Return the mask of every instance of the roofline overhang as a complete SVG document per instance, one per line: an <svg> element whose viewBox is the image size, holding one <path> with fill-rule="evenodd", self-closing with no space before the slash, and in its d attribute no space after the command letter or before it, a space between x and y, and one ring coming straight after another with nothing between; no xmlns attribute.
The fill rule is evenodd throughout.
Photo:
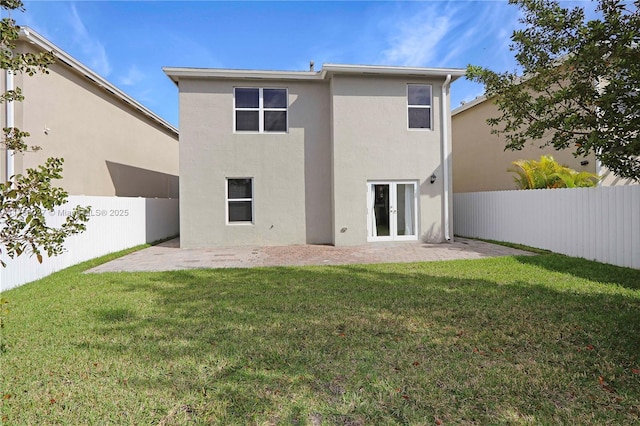
<svg viewBox="0 0 640 426"><path fill-rule="evenodd" d="M463 112L476 106L488 100L488 97L485 95L481 95L472 100L461 105L452 110L451 115L453 116Z"/></svg>
<svg viewBox="0 0 640 426"><path fill-rule="evenodd" d="M335 75L389 76L418 77L422 78L429 77L446 78L450 74L451 82L464 75L467 70L458 68L429 68L411 67L329 64L323 64L322 69L318 71L276 71L206 68L168 67L162 68L166 75L177 85L181 78L231 79L236 80L245 80L314 81L322 81L330 79Z"/></svg>
<svg viewBox="0 0 640 426"><path fill-rule="evenodd" d="M450 74L451 78L451 82L465 75L467 70L459 68L434 68L418 67L396 66L368 65L329 64L323 64L322 69L323 77L330 77L333 75L347 74L360 75L365 75L419 77L430 77L447 78Z"/></svg>
<svg viewBox="0 0 640 426"><path fill-rule="evenodd" d="M176 85L181 77L192 78L225 79L254 80L321 80L321 76L318 72L310 71L278 71L256 70L229 69L207 68L172 67L163 67L162 70Z"/></svg>
<svg viewBox="0 0 640 426"><path fill-rule="evenodd" d="M19 34L19 39L35 46L45 51L53 52L57 61L64 63L79 73L82 74L95 85L103 89L140 112L151 120L178 136L179 132L175 127L105 79L73 57L61 49L29 27L21 26Z"/></svg>

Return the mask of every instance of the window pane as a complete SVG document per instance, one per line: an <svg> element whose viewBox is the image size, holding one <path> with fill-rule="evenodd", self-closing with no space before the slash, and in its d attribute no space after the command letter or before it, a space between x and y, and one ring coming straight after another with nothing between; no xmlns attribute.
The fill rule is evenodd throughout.
<svg viewBox="0 0 640 426"><path fill-rule="evenodd" d="M431 86L425 85L408 85L408 101L409 105L431 105Z"/></svg>
<svg viewBox="0 0 640 426"><path fill-rule="evenodd" d="M228 179L228 199L252 198L252 188L251 179Z"/></svg>
<svg viewBox="0 0 640 426"><path fill-rule="evenodd" d="M376 227L374 236L390 236L390 227L389 204L389 184L374 184L374 209L375 227Z"/></svg>
<svg viewBox="0 0 640 426"><path fill-rule="evenodd" d="M229 201L229 222L233 222L252 221L252 201Z"/></svg>
<svg viewBox="0 0 640 426"><path fill-rule="evenodd" d="M263 104L264 108L287 108L287 94L286 89L263 89Z"/></svg>
<svg viewBox="0 0 640 426"><path fill-rule="evenodd" d="M236 108L259 108L259 88L235 88L235 104Z"/></svg>
<svg viewBox="0 0 640 426"><path fill-rule="evenodd" d="M415 216L414 211L414 185L410 184L397 184L396 190L397 200L396 199L397 211L396 217L397 225L397 235L402 236L408 236L415 235L414 228Z"/></svg>
<svg viewBox="0 0 640 426"><path fill-rule="evenodd" d="M236 111L236 131L259 131L259 111Z"/></svg>
<svg viewBox="0 0 640 426"><path fill-rule="evenodd" d="M287 111L264 111L264 132L286 132L287 128Z"/></svg>
<svg viewBox="0 0 640 426"><path fill-rule="evenodd" d="M431 125L430 108L409 108L408 112L409 118L409 128L423 128L430 129Z"/></svg>

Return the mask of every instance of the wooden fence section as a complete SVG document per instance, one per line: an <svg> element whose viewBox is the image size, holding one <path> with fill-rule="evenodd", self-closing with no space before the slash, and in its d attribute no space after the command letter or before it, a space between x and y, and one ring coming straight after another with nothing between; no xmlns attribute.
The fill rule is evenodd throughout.
<svg viewBox="0 0 640 426"><path fill-rule="evenodd" d="M455 235L516 243L549 250L568 255L621 266L640 268L640 185L612 187L503 191L454 194L454 231Z"/></svg>
<svg viewBox="0 0 640 426"><path fill-rule="evenodd" d="M179 199L160 199L88 196L70 196L66 205L57 208L48 215L48 224L58 226L62 224L69 213L76 205L91 206L91 215L85 232L68 238L65 242L65 253L59 256L49 258L44 254L43 264L39 264L35 258L24 255L12 260L3 254L2 258L7 264L6 268L0 268L0 292L41 278L59 270L90 259L138 245L155 241L179 234Z"/></svg>

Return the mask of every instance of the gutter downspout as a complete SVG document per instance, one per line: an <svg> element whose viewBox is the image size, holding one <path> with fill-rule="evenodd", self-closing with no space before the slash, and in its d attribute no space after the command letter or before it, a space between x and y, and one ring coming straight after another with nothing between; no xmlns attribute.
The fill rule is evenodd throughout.
<svg viewBox="0 0 640 426"><path fill-rule="evenodd" d="M14 151L7 148L6 153L6 172L5 181L9 182L14 174ZM11 128L15 127L14 110L14 101L12 100L6 102L6 127ZM14 90L14 78L12 70L6 70L6 91Z"/></svg>
<svg viewBox="0 0 640 426"><path fill-rule="evenodd" d="M442 86L441 106L442 122L442 153L443 175L443 184L444 188L443 192L444 224L444 232L445 240L451 241L451 238L449 226L450 221L449 200L449 169L448 162L449 158L448 151L448 143L449 137L448 130L447 109L448 101L447 103L451 79L451 74L448 74Z"/></svg>

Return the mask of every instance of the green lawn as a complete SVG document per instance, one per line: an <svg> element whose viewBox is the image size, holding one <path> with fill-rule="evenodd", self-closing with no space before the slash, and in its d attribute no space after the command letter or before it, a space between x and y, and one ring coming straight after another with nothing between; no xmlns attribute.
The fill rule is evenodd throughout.
<svg viewBox="0 0 640 426"><path fill-rule="evenodd" d="M534 256L429 263L185 271L158 273L80 274L86 264L5 293L11 310L6 318L0 359L2 424L281 424L340 425L389 424L631 424L640 422L640 272L552 254Z"/></svg>

